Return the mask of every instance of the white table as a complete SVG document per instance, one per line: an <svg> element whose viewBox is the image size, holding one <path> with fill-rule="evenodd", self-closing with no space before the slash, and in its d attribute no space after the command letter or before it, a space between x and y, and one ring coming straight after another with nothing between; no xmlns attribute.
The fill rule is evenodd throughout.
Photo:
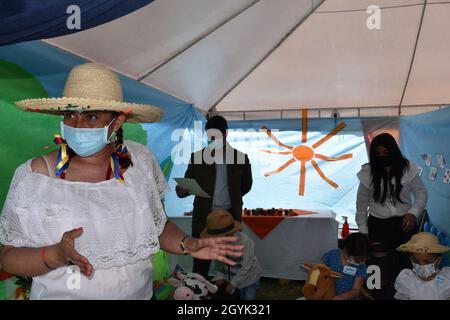
<svg viewBox="0 0 450 320"><path fill-rule="evenodd" d="M300 262L307 262L314 263L319 262L322 255L329 250L337 248L338 244L338 223L335 219L336 215L332 210L318 210L310 209L318 213L313 215L290 217L286 218L279 224L265 237L261 239L256 235L243 223L243 232L251 238L255 243L255 252L263 270L263 277L297 280L305 280L306 274L299 266ZM185 271L192 272L192 257L188 256L183 256L168 254L170 272L178 263ZM169 219L185 232L190 235L192 217L174 217Z"/></svg>

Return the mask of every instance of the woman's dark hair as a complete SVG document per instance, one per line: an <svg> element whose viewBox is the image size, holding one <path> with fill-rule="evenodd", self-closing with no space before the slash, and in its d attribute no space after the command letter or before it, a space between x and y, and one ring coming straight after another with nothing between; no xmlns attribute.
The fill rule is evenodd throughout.
<svg viewBox="0 0 450 320"><path fill-rule="evenodd" d="M406 169L409 168L409 162L402 154L393 136L387 133L382 133L373 139L370 146L369 158L372 178L372 183L374 188L373 197L374 201L384 204L389 190L389 196L394 206L397 202L404 203L400 198L400 193L402 188L401 179ZM386 148L388 152L388 156L382 157L378 157L375 152L380 145ZM389 173L385 170L386 159L390 161L387 162L392 166ZM395 187L390 182L392 177L395 177Z"/></svg>
<svg viewBox="0 0 450 320"><path fill-rule="evenodd" d="M214 116L208 120L205 126L205 130L214 129L218 130L222 133L224 137L226 136L226 132L228 128L228 126L227 122L225 118L221 116Z"/></svg>
<svg viewBox="0 0 450 320"><path fill-rule="evenodd" d="M121 170L126 169L130 166L134 166L133 165L132 161L128 152L127 153L119 157L118 158L119 166L123 169ZM116 143L116 147L122 144L123 144L123 130L121 126L116 132L116 139L117 137ZM69 163L72 158L76 156L76 154L67 144L67 153L69 157ZM117 112L113 112L113 117L116 117L121 114Z"/></svg>
<svg viewBox="0 0 450 320"><path fill-rule="evenodd" d="M129 167L129 166L133 166L133 165L132 161L128 152L124 155L119 157L118 160L119 164L122 169L125 169ZM121 126L117 131L116 134L117 139L116 142L116 146L123 144L123 130Z"/></svg>
<svg viewBox="0 0 450 320"><path fill-rule="evenodd" d="M364 234L360 233L350 233L345 239L343 244L343 248L347 250L347 255L355 257L363 257L367 258L369 255L369 250L370 244L369 240Z"/></svg>

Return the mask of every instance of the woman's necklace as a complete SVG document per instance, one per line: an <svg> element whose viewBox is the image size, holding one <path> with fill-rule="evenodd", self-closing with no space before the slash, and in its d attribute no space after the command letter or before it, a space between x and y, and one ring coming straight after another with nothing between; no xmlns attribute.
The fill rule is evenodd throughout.
<svg viewBox="0 0 450 320"><path fill-rule="evenodd" d="M112 171L111 166L108 166L108 168L106 174L105 180L109 180L111 179L111 175ZM60 179L64 179L65 181L66 177L66 174L67 170L62 173L61 172Z"/></svg>

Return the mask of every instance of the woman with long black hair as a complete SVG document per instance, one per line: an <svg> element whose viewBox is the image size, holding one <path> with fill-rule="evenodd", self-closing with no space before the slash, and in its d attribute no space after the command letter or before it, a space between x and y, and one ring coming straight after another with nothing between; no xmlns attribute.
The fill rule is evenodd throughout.
<svg viewBox="0 0 450 320"><path fill-rule="evenodd" d="M417 222L426 206L427 192L419 176L418 167L403 156L393 136L386 132L375 137L370 145L369 163L362 166L358 176L360 183L358 188L356 221L360 232L368 235L371 242L373 259L368 263L378 265L381 270L381 280L382 290L374 292L376 298L391 298L393 293L393 284L399 272L405 268L410 268L410 262L407 256L397 252L395 248L410 239L417 230Z"/></svg>

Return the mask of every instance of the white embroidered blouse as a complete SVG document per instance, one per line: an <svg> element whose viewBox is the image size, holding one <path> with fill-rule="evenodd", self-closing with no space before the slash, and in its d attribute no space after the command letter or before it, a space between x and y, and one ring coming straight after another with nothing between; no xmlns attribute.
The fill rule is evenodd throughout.
<svg viewBox="0 0 450 320"><path fill-rule="evenodd" d="M431 281L425 281L421 279L410 269L405 269L400 272L395 282L396 295L393 297L398 300L450 300L450 267L444 267Z"/></svg>
<svg viewBox="0 0 450 320"><path fill-rule="evenodd" d="M74 273L74 266L63 267L34 278L30 298L35 299L150 299L152 295L152 269L151 256L159 250L159 239L167 219L161 200L168 189L167 182L153 154L144 145L131 141L125 141L134 163L124 173L125 183L113 179L97 183L75 182L49 177L31 170L31 159L16 169L0 219L0 243L15 247L40 247L54 244L60 241L63 233L82 226L84 231L75 241L75 249L82 255L88 258L94 269L93 274L89 279L78 273Z"/></svg>

